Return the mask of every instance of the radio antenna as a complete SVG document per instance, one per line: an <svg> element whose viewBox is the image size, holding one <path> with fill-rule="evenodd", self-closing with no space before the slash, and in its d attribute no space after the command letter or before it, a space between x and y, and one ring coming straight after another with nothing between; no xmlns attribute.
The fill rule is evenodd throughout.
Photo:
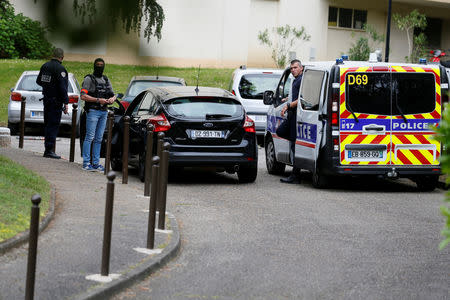
<svg viewBox="0 0 450 300"><path fill-rule="evenodd" d="M157 66L157 71L156 78L158 81L159 77L159 63Z"/></svg>
<svg viewBox="0 0 450 300"><path fill-rule="evenodd" d="M201 65L199 65L197 77L197 84L195 90L195 91L198 97L199 87L198 89L199 81L200 66Z"/></svg>

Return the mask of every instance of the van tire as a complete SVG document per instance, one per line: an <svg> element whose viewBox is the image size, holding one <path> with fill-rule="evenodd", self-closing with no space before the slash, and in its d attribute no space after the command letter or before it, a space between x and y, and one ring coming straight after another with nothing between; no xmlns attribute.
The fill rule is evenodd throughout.
<svg viewBox="0 0 450 300"><path fill-rule="evenodd" d="M237 172L239 183L251 183L255 181L257 177L257 166L255 163L254 165L246 166L240 166L239 170Z"/></svg>
<svg viewBox="0 0 450 300"><path fill-rule="evenodd" d="M312 177L312 183L313 187L320 189L323 189L328 187L329 183L329 176L328 176L324 174L323 173L320 167L317 167L315 171L313 172Z"/></svg>
<svg viewBox="0 0 450 300"><path fill-rule="evenodd" d="M417 187L420 191L429 192L433 191L437 186L439 177L437 176L425 176L421 177L417 177L415 180Z"/></svg>
<svg viewBox="0 0 450 300"><path fill-rule="evenodd" d="M265 145L265 152L266 166L269 174L276 175L280 175L284 174L285 169L286 165L277 161L275 153L275 149L274 144L272 138L269 138Z"/></svg>

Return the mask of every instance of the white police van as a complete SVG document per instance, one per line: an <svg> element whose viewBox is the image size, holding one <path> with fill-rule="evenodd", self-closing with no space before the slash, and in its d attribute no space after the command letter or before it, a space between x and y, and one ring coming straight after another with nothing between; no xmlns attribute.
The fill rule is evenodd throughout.
<svg viewBox="0 0 450 300"><path fill-rule="evenodd" d="M442 113L443 103L447 102L448 80L445 68L438 65L347 61L339 59L334 62L316 62L305 65L299 94L301 104L297 108L297 135L295 145L295 166L313 172L312 182L314 186L320 188L328 184L331 175L381 175L393 178L404 177L412 179L421 190L432 190L436 187L441 170L439 160L441 152L441 143L434 138L433 126L439 125ZM277 136L276 131L282 120L280 113L285 103L280 100L286 96L290 87L290 70L286 68L275 91L266 91L264 95L264 103L269 106L265 138L266 163L269 174L283 174L286 165L291 165L289 157L289 141Z"/></svg>

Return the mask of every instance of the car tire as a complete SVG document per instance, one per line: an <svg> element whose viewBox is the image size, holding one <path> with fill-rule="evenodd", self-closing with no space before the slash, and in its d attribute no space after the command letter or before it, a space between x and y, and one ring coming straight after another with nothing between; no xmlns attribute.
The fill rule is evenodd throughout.
<svg viewBox="0 0 450 300"><path fill-rule="evenodd" d="M276 175L281 175L284 173L286 165L277 161L275 153L275 149L274 144L272 138L270 138L266 144L265 147L266 166L269 174Z"/></svg>
<svg viewBox="0 0 450 300"><path fill-rule="evenodd" d="M422 176L424 177L419 177L415 178L415 180L417 187L420 191L426 192L430 192L434 190L437 186L438 185L439 177L437 176Z"/></svg>
<svg viewBox="0 0 450 300"><path fill-rule="evenodd" d="M318 166L312 175L312 183L313 187L320 189L323 189L328 187L329 183L329 176L325 175L320 167Z"/></svg>
<svg viewBox="0 0 450 300"><path fill-rule="evenodd" d="M12 123L8 121L8 127L10 130L10 135L18 135L19 131L19 123Z"/></svg>
<svg viewBox="0 0 450 300"><path fill-rule="evenodd" d="M251 183L255 181L257 177L257 166L255 163L254 165L246 166L240 166L239 170L237 171L238 179L240 183Z"/></svg>
<svg viewBox="0 0 450 300"><path fill-rule="evenodd" d="M110 160L111 165L111 169L114 171L122 171L122 162L121 158L113 157Z"/></svg>

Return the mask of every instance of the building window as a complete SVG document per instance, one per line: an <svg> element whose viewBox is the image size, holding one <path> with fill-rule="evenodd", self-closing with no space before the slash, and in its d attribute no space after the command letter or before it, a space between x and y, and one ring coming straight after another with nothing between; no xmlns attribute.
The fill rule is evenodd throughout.
<svg viewBox="0 0 450 300"><path fill-rule="evenodd" d="M328 26L333 27L356 29L363 30L365 25L367 21L367 10L361 10L341 8L334 7L330 6L329 9Z"/></svg>

